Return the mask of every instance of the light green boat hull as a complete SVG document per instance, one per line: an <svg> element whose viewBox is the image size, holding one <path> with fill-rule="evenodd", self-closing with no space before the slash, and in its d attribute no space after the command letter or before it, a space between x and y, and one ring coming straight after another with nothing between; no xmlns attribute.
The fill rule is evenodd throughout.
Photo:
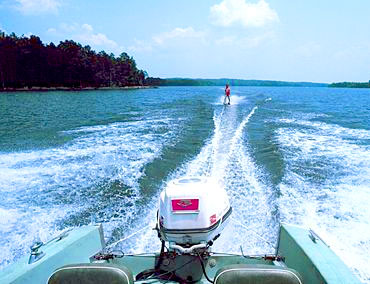
<svg viewBox="0 0 370 284"><path fill-rule="evenodd" d="M86 226L75 229L67 233L66 236L59 240L58 238L49 242L40 248L39 251L42 251L45 255L37 261L29 265L29 255L22 258L13 264L0 271L0 284L11 283L17 284L34 283L40 284L43 283L47 283L49 276L58 268L66 264L88 262L89 262L91 257L105 247L104 241L102 227L98 225L96 226Z"/></svg>
<svg viewBox="0 0 370 284"><path fill-rule="evenodd" d="M265 256L256 257L239 255L217 254L211 254L205 267L208 277L213 279L220 268L231 264L262 264L292 268L299 272L304 283L361 283L350 270L319 237L311 231L299 227L283 224L280 229L279 240L277 250L277 255L281 256L282 260L273 260ZM39 248L46 254L41 259L32 264L28 264L29 256L27 256L0 272L0 283L47 283L50 276L56 269L64 265L78 263L89 263L93 256L104 248L103 234L100 226L85 226L69 232L67 236L60 240L55 240ZM130 269L134 276L143 271L155 267L157 255L150 254L146 255L128 255L110 260L96 261L121 265ZM184 275L197 274L201 279L197 283L210 283L205 279L198 262L198 267L186 265L179 273ZM178 268L181 264L189 262L189 256L179 256L174 262ZM138 283L161 283L157 279L138 281Z"/></svg>
<svg viewBox="0 0 370 284"><path fill-rule="evenodd" d="M278 254L285 257L285 264L290 268L297 270L301 275L306 283L335 283L339 284L360 283L360 282L338 256L316 235L314 233L298 227L286 225L282 225L280 231L279 239Z"/></svg>

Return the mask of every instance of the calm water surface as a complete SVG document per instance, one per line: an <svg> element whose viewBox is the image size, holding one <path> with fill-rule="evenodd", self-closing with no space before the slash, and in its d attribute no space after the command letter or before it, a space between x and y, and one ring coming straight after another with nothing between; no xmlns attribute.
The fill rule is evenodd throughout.
<svg viewBox="0 0 370 284"><path fill-rule="evenodd" d="M201 175L215 177L227 190L233 207L233 219L215 246L214 251L239 252L241 244L245 253L253 254L273 252L271 244L276 242L279 222L286 222L314 228L363 281L370 283L368 256L370 252L370 179L370 90L349 89L232 87L232 104L226 107L222 104L223 87L168 87L147 90L28 93L0 94L0 251L0 268L7 265L29 252L29 246L36 240L46 241L67 228L98 222L103 223L107 243L112 243L144 227L150 226L118 246L126 252L156 251L160 246L156 236L149 227L154 227L158 195L171 179L185 176Z"/></svg>

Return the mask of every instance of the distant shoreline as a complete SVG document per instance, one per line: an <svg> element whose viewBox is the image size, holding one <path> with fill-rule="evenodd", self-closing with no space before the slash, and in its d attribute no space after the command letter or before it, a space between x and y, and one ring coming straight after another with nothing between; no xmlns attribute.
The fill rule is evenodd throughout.
<svg viewBox="0 0 370 284"><path fill-rule="evenodd" d="M80 88L62 87L35 87L27 88L29 87L21 88L10 88L0 89L0 93L9 92L38 92L59 91L83 91L104 90L127 90L142 89L157 88L157 86L126 86L122 87L84 87Z"/></svg>
<svg viewBox="0 0 370 284"><path fill-rule="evenodd" d="M154 85L165 86L224 86L228 84L232 86L242 86L265 87L326 87L329 85L326 83L300 82L279 81L271 80L253 80L225 78L216 79L182 78L164 78L166 79L158 78L146 78L147 82Z"/></svg>
<svg viewBox="0 0 370 284"><path fill-rule="evenodd" d="M333 88L370 88L370 81L368 82L345 82L333 83L328 86L328 87Z"/></svg>
<svg viewBox="0 0 370 284"><path fill-rule="evenodd" d="M0 88L0 93L13 92L38 92L61 91L73 91L114 90L124 90L147 89L162 87L173 87L196 86L200 87L213 86L224 86L225 82L231 82L231 86L264 87L318 87L341 88L370 88L370 83L347 82L333 83L329 84L323 83L299 82L274 81L256 80L221 79L180 79L174 78L166 79L154 78L161 81L159 84L113 87L39 87L7 88Z"/></svg>

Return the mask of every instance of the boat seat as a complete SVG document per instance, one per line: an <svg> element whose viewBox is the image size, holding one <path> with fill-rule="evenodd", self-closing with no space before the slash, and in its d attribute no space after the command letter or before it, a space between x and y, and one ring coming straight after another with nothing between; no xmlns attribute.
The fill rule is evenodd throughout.
<svg viewBox="0 0 370 284"><path fill-rule="evenodd" d="M292 269L284 268L271 265L259 265L237 264L232 265L228 265L221 268L217 271L214 280L214 284L281 284L303 284L302 279L298 272Z"/></svg>
<svg viewBox="0 0 370 284"><path fill-rule="evenodd" d="M83 284L87 283L92 284L104 283L111 284L116 284L120 283L125 284L129 284L134 283L132 272L126 267L112 264L100 263L83 263L79 264L67 265L57 269L50 277L48 281L49 284Z"/></svg>

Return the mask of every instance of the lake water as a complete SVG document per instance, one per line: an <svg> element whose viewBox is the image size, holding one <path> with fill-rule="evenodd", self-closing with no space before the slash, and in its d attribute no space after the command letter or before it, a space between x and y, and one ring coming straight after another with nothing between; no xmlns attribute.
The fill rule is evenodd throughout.
<svg viewBox="0 0 370 284"><path fill-rule="evenodd" d="M117 246L126 252L156 251L160 244L150 227L154 227L159 192L174 178L197 175L214 177L227 189L233 209L232 221L214 246L214 251L239 252L241 245L245 254L273 253L280 221L313 228L363 281L370 283L368 257L370 250L370 89L232 87L231 106L223 106L223 87L164 87L155 89L106 91L27 93L0 93L0 252L0 267L4 267L29 252L29 246L36 240L46 241L67 228L102 221L107 242L111 243L140 231Z"/></svg>

